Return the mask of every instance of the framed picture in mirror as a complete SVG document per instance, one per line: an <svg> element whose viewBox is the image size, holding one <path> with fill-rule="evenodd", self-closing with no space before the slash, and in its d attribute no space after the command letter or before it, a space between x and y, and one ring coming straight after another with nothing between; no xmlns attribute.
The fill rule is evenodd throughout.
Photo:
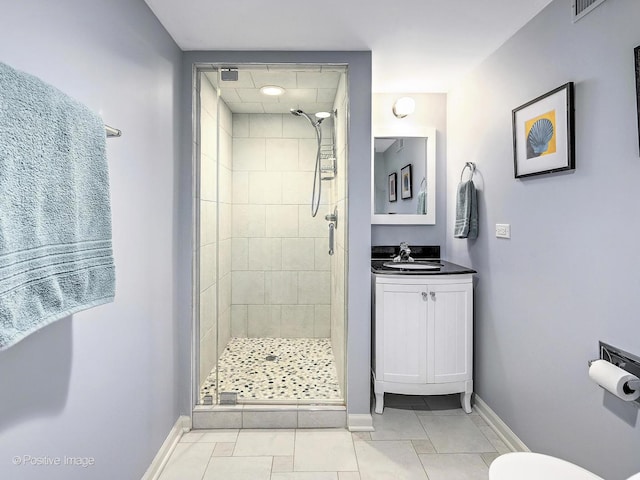
<svg viewBox="0 0 640 480"><path fill-rule="evenodd" d="M388 177L388 192L389 202L393 202L397 201L397 174L394 172L395 173L391 173Z"/></svg>
<svg viewBox="0 0 640 480"><path fill-rule="evenodd" d="M409 164L401 169L401 199L408 199L412 198L412 166L413 165Z"/></svg>

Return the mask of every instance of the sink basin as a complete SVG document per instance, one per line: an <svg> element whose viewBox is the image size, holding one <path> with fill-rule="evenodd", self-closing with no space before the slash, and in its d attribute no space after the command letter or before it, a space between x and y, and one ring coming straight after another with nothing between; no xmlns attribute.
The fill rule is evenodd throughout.
<svg viewBox="0 0 640 480"><path fill-rule="evenodd" d="M430 270L442 268L442 264L438 263L430 262L422 262L416 261L414 262L388 262L383 264L384 267L400 269L407 270Z"/></svg>

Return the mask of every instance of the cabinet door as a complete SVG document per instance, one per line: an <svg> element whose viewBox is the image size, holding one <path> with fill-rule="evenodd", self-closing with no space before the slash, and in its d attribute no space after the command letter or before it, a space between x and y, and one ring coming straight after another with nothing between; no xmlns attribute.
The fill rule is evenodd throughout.
<svg viewBox="0 0 640 480"><path fill-rule="evenodd" d="M472 378L472 292L472 283L467 283L457 284L429 285L428 316L429 320L427 337L428 341L428 373L427 378L429 383L440 383L464 381Z"/></svg>
<svg viewBox="0 0 640 480"><path fill-rule="evenodd" d="M425 383L427 378L426 371L427 297L427 289L425 285L378 284L376 292L376 351L376 377L387 382L412 383Z"/></svg>

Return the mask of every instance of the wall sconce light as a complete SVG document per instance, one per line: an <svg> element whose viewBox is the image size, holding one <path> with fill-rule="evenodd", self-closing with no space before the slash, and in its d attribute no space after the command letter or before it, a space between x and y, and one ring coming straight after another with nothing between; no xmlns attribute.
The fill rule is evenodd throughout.
<svg viewBox="0 0 640 480"><path fill-rule="evenodd" d="M415 102L413 98L409 97L404 97L397 99L393 106L393 111L394 115L398 118L403 118L411 114L415 111Z"/></svg>

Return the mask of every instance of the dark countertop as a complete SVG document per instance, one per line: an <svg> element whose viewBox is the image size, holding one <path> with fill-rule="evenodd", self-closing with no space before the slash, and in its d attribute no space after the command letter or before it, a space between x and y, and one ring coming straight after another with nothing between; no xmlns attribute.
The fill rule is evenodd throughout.
<svg viewBox="0 0 640 480"><path fill-rule="evenodd" d="M383 260L373 259L371 262L371 270L373 274L396 275L443 275L466 274L478 273L475 270L449 262L437 259L428 259L429 261L442 264L442 267L438 269L420 270L406 270L384 267L383 266L384 263L392 262L392 259L387 259ZM417 262L418 261L427 259L422 259L416 258Z"/></svg>
<svg viewBox="0 0 640 480"><path fill-rule="evenodd" d="M394 257L399 254L399 246L371 246L371 270L373 274L396 275L441 275L470 274L477 273L475 270L449 262L440 259L440 246L410 245L411 253L411 257L418 262L428 262L437 263L443 265L438 269L408 270L394 268L384 267L384 263L392 262Z"/></svg>

